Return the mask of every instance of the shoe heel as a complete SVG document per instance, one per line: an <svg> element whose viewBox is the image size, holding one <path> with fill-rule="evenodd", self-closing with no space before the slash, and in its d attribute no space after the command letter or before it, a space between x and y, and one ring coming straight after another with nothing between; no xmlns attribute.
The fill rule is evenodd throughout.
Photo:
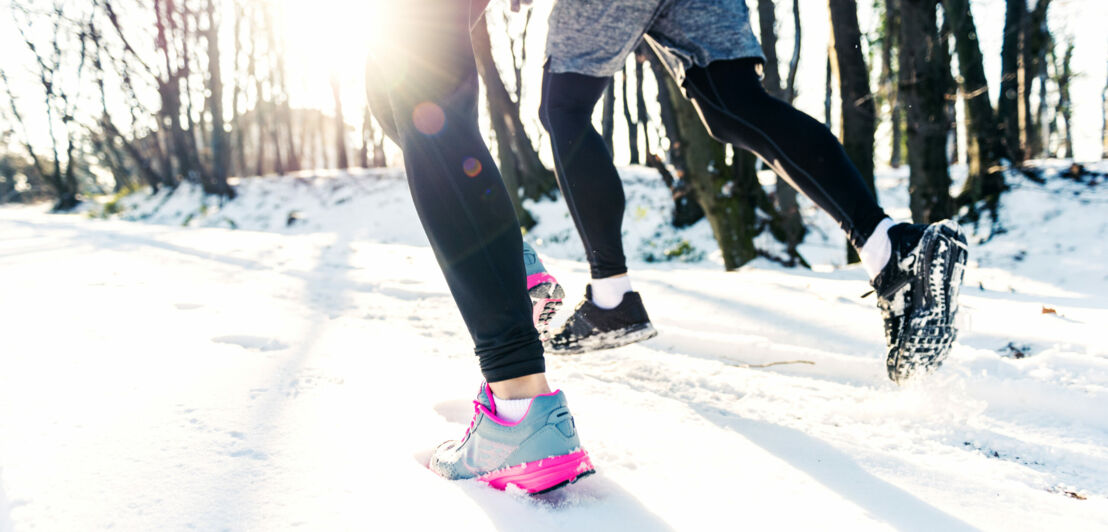
<svg viewBox="0 0 1108 532"><path fill-rule="evenodd" d="M530 494L540 494L570 484L585 476L592 474L595 470L586 451L580 450L572 453L517 465L482 475L477 480L499 490L505 490L510 484Z"/></svg>

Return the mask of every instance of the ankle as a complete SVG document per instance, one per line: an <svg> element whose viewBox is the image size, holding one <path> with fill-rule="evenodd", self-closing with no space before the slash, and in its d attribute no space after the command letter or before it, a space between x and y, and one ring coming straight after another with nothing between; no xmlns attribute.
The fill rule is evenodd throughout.
<svg viewBox="0 0 1108 532"><path fill-rule="evenodd" d="M494 382L490 382L489 386L495 396L499 399L511 400L518 399L528 399L536 396L550 393L551 390L543 372L521 377Z"/></svg>
<svg viewBox="0 0 1108 532"><path fill-rule="evenodd" d="M621 274L616 276L600 279L593 279L590 284L592 300L593 304L602 309L611 309L617 307L622 302L624 294L632 291L630 279L627 274Z"/></svg>
<svg viewBox="0 0 1108 532"><path fill-rule="evenodd" d="M877 226L859 251L859 256L862 262L863 267L871 280L875 279L887 263L891 256L892 245L888 235L888 230L895 225L892 219L885 217Z"/></svg>

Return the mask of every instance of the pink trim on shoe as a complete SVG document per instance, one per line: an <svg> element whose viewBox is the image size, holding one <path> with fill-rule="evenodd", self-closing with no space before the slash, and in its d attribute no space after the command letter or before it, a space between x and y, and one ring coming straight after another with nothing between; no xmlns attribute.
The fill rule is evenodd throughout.
<svg viewBox="0 0 1108 532"><path fill-rule="evenodd" d="M544 283L557 284L556 280L553 276L546 272L541 272L539 273L533 274L527 277L527 289L530 290L536 286Z"/></svg>
<svg viewBox="0 0 1108 532"><path fill-rule="evenodd" d="M527 411L519 421L513 422L509 422L501 418L495 414L495 396L487 382L485 384L485 392L489 400L491 408L475 401L476 408L492 421L502 426L513 427L519 424L522 420L526 418L534 401L534 397L528 407ZM559 389L550 393L534 396L536 397L544 397L556 395L561 390Z"/></svg>
<svg viewBox="0 0 1108 532"><path fill-rule="evenodd" d="M579 450L569 454L517 465L488 473L477 478L478 482L483 482L496 489L503 490L510 484L529 493L536 493L555 487L560 484L577 480L580 476L593 472L594 468L586 451Z"/></svg>

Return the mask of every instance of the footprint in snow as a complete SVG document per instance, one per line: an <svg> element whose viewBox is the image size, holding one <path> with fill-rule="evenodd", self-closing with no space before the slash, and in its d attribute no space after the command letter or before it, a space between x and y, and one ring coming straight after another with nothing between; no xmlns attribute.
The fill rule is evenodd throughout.
<svg viewBox="0 0 1108 532"><path fill-rule="evenodd" d="M235 345L248 350L265 352L285 349L290 346L274 338L270 338L245 335L230 335L212 338L212 342Z"/></svg>
<svg viewBox="0 0 1108 532"><path fill-rule="evenodd" d="M197 309L203 307L203 304L191 303L178 303L174 305L177 310L192 310Z"/></svg>
<svg viewBox="0 0 1108 532"><path fill-rule="evenodd" d="M268 459L267 454L251 449L242 449L230 453L231 458L232 457L238 458L242 457L251 459L256 460L264 460Z"/></svg>

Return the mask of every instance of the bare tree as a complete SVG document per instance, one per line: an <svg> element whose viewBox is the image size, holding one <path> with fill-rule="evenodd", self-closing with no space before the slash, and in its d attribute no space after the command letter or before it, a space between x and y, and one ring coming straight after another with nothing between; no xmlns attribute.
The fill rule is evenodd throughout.
<svg viewBox="0 0 1108 532"><path fill-rule="evenodd" d="M625 63L621 77L621 86L623 114L627 128L628 136L628 144L630 156L630 164L639 164L638 133L637 123L633 120L630 109L628 85L628 69Z"/></svg>
<svg viewBox="0 0 1108 532"><path fill-rule="evenodd" d="M800 57L802 37L800 13L799 8L799 0L793 0L792 8L794 27L794 45L792 55L790 59L788 73L785 86L785 98L790 104L794 102L797 94L796 87L796 77L798 72Z"/></svg>
<svg viewBox="0 0 1108 532"><path fill-rule="evenodd" d="M902 123L902 111L898 95L897 75L893 63L896 58L896 41L899 31L898 27L899 15L898 0L885 0L880 31L881 47L881 63L879 96L888 104L891 135L891 148L889 165L894 168L899 168L902 163L903 128Z"/></svg>
<svg viewBox="0 0 1108 532"><path fill-rule="evenodd" d="M1052 0L1038 0L1034 8L1027 14L1024 29L1021 72L1021 123L1021 148L1026 157L1042 156L1043 150L1043 143L1040 137L1041 125L1036 114L1032 114L1030 99L1033 83L1036 79L1045 84L1047 54L1052 45L1052 39L1047 26L1047 13Z"/></svg>
<svg viewBox="0 0 1108 532"><path fill-rule="evenodd" d="M1102 158L1108 158L1108 82L1107 80L1105 86L1102 92L1102 129L1101 133L1102 137Z"/></svg>
<svg viewBox="0 0 1108 532"><path fill-rule="evenodd" d="M999 196L1005 188L1003 159L1007 157L1003 132L997 122L989 98L988 80L985 74L976 28L968 0L943 0L944 15L949 21L958 57L961 89L963 94L967 135L968 177L957 203L971 206L982 200L995 213Z"/></svg>
<svg viewBox="0 0 1108 532"><path fill-rule="evenodd" d="M1022 39L1025 33L1024 28L1027 16L1027 0L1007 0L1006 14L1001 55L1002 67L1000 90L997 108L998 121L1005 135L1005 142L1015 162L1021 162L1025 156L1021 150L1020 135L1019 104L1022 100L1020 82L1022 78Z"/></svg>
<svg viewBox="0 0 1108 532"><path fill-rule="evenodd" d="M614 133L614 115L615 99L614 88L615 82L614 75L608 79L608 84L603 96L601 120L601 134L603 141L607 147L609 154L614 154L614 143L613 139Z"/></svg>
<svg viewBox="0 0 1108 532"><path fill-rule="evenodd" d="M762 42L762 48L766 58L763 83L770 94L780 99L791 101L795 76L799 58L800 41L799 24L794 28L795 34L793 60L790 64L788 78L788 87L783 87L779 71L777 51L776 10L772 0L758 0L759 26ZM785 242L791 254L795 253L806 232L803 220L799 210L796 191L782 176L776 175L774 200L783 220L782 224L785 235ZM794 18L798 8L797 0L793 0Z"/></svg>
<svg viewBox="0 0 1108 532"><path fill-rule="evenodd" d="M477 67L485 86L490 119L496 135L501 174L521 223L528 228L534 225L534 221L522 206L520 196L535 199L550 195L556 187L553 172L542 164L524 128L520 118L519 103L513 101L504 84L492 55L486 17L477 23L472 33L473 46L477 62Z"/></svg>
<svg viewBox="0 0 1108 532"><path fill-rule="evenodd" d="M1066 157L1074 158L1073 145L1073 140L1071 124L1072 116L1072 105L1070 91L1070 86L1074 76L1071 64L1074 51L1074 43L1072 37L1065 40L1065 50L1059 62L1056 53L1051 53L1055 60L1055 80L1058 90L1058 100L1055 114L1063 120L1064 134L1062 145Z"/></svg>
<svg viewBox="0 0 1108 532"><path fill-rule="evenodd" d="M211 144L213 170L204 188L207 193L230 197L234 197L234 192L227 182L229 159L228 145L223 114L223 84L221 72L221 61L219 43L219 25L216 20L214 0L207 0L206 10L208 26L206 35L208 54L208 66L209 77L208 90L210 95L208 99L212 125Z"/></svg>
<svg viewBox="0 0 1108 532"><path fill-rule="evenodd" d="M874 178L874 137L876 118L875 107L869 84L869 76L861 48L861 35L857 18L857 6L855 0L828 0L832 27L832 45L835 53L841 98L841 118L840 139L848 156L860 173L868 189L876 197ZM847 247L848 262L856 262L860 260L852 246L848 242Z"/></svg>
<svg viewBox="0 0 1108 532"><path fill-rule="evenodd" d="M335 114L334 121L336 160L338 169L349 169L349 165L346 142L346 125L343 112L341 94L341 86L338 74L333 72L330 77L330 81L334 102L334 110Z"/></svg>
<svg viewBox="0 0 1108 532"><path fill-rule="evenodd" d="M953 213L953 203L949 193L950 179L946 154L946 129L948 125L945 116L946 75L941 55L938 51L940 45L936 17L936 0L900 0L899 74L900 92L906 110L910 204L913 220L918 223L931 223L950 217Z"/></svg>
<svg viewBox="0 0 1108 532"><path fill-rule="evenodd" d="M832 103L833 89L834 69L833 48L829 45L826 51L825 62L825 80L824 103L824 123L829 129L832 125Z"/></svg>
<svg viewBox="0 0 1108 532"><path fill-rule="evenodd" d="M46 127L50 140L50 167L48 172L39 159L28 134L24 117L20 112L8 78L0 69L0 79L4 83L12 116L22 130L25 148L36 172L54 191L56 199L54 211L68 211L78 204L79 183L77 177L78 162L75 156L77 145L76 132L78 125L75 120L76 108L88 54L89 37L85 27L77 27L76 57L69 57L73 42L63 42L73 29L63 11L64 3L56 0L47 15L53 30L44 46L28 32L31 8L20 3L12 3L12 15L17 21L16 26L35 63L45 116ZM67 79L65 75L71 72L69 66L73 64L73 79Z"/></svg>

